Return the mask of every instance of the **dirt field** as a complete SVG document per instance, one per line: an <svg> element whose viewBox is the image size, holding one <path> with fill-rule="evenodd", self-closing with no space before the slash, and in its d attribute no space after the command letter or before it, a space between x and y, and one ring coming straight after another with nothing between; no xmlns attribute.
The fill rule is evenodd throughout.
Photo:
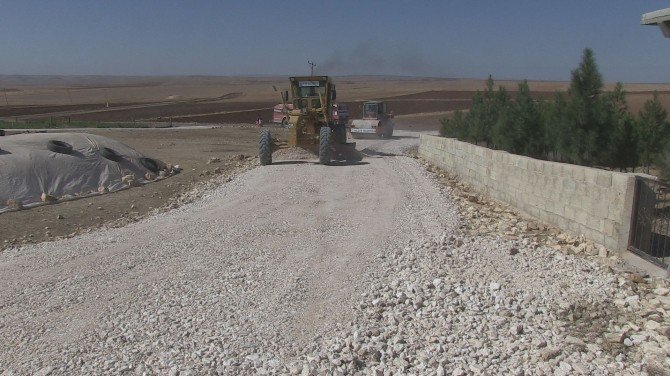
<svg viewBox="0 0 670 376"><path fill-rule="evenodd" d="M283 89L287 78L166 77L158 78L134 77L30 77L0 76L0 88L4 88L5 102L0 97L0 118L41 119L51 117L88 121L166 121L217 124L250 124L259 116L270 120L278 95L271 86ZM117 139L148 155L184 167L183 173L167 180L113 194L0 215L0 242L4 245L26 242L37 242L71 234L112 222L132 220L177 199L181 194L210 179L212 171L218 167L225 174L248 165L251 160L239 159L238 155L256 156L257 129L253 127L226 126L218 129L96 130L89 131ZM484 80L465 80L368 77L336 78L340 102L349 104L351 119L361 116L361 100L384 99L395 114L396 128L400 130L423 131L438 131L442 118L451 116L454 110L467 109L474 93L484 87ZM630 84L628 99L631 110L636 113L655 90L664 90L660 95L665 103L670 103L670 85ZM537 99L551 99L556 91L566 90L568 82L530 82ZM513 81L495 82L513 90L517 83ZM205 164L212 156L224 160L219 164ZM277 136L282 137L281 131L274 131Z"/></svg>
<svg viewBox="0 0 670 376"><path fill-rule="evenodd" d="M5 98L0 98L0 119L13 121L55 118L63 120L104 122L167 121L206 123L251 123L259 116L269 120L272 115L272 108L280 99L274 88L285 90L288 82L285 77L66 77L32 77L0 76L0 90ZM381 77L335 77L339 102L349 104L352 117L360 116L360 101L375 99L386 99L391 109L398 115L452 111L469 108L469 102L476 91L484 89L484 80ZM670 108L670 84L626 84L629 107L636 114L655 91L659 91L663 103ZM568 82L533 81L528 83L537 99L552 99L557 91L564 91L570 86ZM502 80L495 83L506 87L513 94L518 82ZM605 89L610 90L614 85L608 84Z"/></svg>

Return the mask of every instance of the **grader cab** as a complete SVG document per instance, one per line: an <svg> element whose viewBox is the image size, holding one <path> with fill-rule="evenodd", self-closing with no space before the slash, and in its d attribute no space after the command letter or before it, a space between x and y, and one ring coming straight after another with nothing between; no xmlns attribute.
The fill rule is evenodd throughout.
<svg viewBox="0 0 670 376"><path fill-rule="evenodd" d="M290 89L292 109L288 118L289 126L288 147L300 147L318 154L320 164L329 164L334 151L336 155L342 155L343 148L352 149L355 144L347 144L345 124L338 124L333 120L332 113L333 102L337 99L335 86L328 76L303 76L301 77L290 77ZM272 164L272 138L269 130L263 129L260 135L260 161L262 165ZM282 94L282 101L285 108L289 108L289 92L285 90Z"/></svg>

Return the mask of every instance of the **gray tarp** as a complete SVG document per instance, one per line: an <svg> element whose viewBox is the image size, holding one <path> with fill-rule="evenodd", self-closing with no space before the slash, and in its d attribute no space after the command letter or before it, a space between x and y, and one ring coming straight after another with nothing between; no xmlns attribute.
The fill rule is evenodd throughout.
<svg viewBox="0 0 670 376"><path fill-rule="evenodd" d="M122 143L106 137L83 133L34 133L0 137L0 213L12 209L8 205L8 200L14 200L25 207L39 205L43 192L58 199L69 199L98 193L103 187L112 192L129 187L122 180L123 175L134 175L136 183L146 183L145 175L149 170L139 163L142 154ZM64 154L51 151L47 149L48 140L58 140L72 145L73 150L71 154ZM123 156L123 160L115 162L101 156L100 149L104 147L110 148Z"/></svg>

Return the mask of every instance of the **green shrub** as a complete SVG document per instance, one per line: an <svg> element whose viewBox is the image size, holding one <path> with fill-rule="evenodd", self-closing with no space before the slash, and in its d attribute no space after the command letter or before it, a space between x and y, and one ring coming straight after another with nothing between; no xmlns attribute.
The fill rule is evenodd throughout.
<svg viewBox="0 0 670 376"><path fill-rule="evenodd" d="M567 97L557 92L553 101L537 101L533 99L527 81L519 84L515 100L511 99L503 87L494 90L494 80L489 76L485 90L474 95L471 108L467 114L457 111L452 119L443 119L441 135L475 143L484 143L490 147L528 156L591 166L606 166L623 170L634 168L641 162L648 169L653 162L666 167L670 177L670 143L666 142L670 133L670 125L667 120L667 112L663 109L657 94L645 104L637 119L630 114L626 101L626 94L620 82L611 93L603 93L603 81L592 50L586 48L579 67L573 71Z"/></svg>

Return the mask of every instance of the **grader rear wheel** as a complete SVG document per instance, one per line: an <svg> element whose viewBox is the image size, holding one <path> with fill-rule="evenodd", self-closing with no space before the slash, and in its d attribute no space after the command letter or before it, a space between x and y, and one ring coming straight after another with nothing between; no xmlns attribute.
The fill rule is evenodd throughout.
<svg viewBox="0 0 670 376"><path fill-rule="evenodd" d="M335 142L342 144L346 144L347 140L346 130L345 126L341 125L336 125L333 131L333 134Z"/></svg>
<svg viewBox="0 0 670 376"><path fill-rule="evenodd" d="M259 157L261 165L268 165L272 163L272 139L269 130L265 129L260 132L259 143Z"/></svg>
<svg viewBox="0 0 670 376"><path fill-rule="evenodd" d="M392 125L388 125L385 127L384 134L384 138L390 139L393 135L394 128Z"/></svg>
<svg viewBox="0 0 670 376"><path fill-rule="evenodd" d="M319 154L319 162L324 165L329 164L331 159L330 152L330 135L331 131L329 127L320 127Z"/></svg>

